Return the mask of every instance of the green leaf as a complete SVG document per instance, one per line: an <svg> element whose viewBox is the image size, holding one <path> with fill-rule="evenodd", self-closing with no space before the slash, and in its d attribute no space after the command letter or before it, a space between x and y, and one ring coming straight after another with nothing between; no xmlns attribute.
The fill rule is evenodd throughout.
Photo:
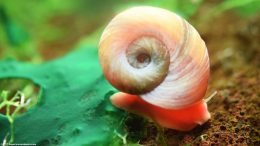
<svg viewBox="0 0 260 146"><path fill-rule="evenodd" d="M260 11L260 2L259 0L255 0L250 3L246 3L246 4L241 6L237 8L237 10L240 14L245 16L254 15L259 15Z"/></svg>
<svg viewBox="0 0 260 146"><path fill-rule="evenodd" d="M214 8L213 9L214 15L218 15L224 12L225 11L229 10L234 9L240 12L240 14L245 15L257 14L257 12L260 12L260 1L258 0L225 0Z"/></svg>
<svg viewBox="0 0 260 146"><path fill-rule="evenodd" d="M121 121L124 119L125 113L113 107L109 101L109 96L113 94L115 89L108 84L104 78L97 59L97 49L94 47L88 47L76 51L60 59L37 65L19 62L12 60L8 60L0 62L0 78L23 78L31 80L42 88L42 97L39 99L37 104L21 115L17 116L14 121L14 143L28 143L40 145L69 145L122 145L122 141L115 133L115 131L123 133L123 126ZM0 116L0 140L3 140L10 130L5 116Z"/></svg>

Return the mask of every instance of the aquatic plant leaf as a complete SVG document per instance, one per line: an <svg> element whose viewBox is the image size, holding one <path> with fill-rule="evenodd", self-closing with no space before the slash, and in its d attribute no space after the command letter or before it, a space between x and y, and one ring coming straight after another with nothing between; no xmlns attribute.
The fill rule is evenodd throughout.
<svg viewBox="0 0 260 146"><path fill-rule="evenodd" d="M260 1L258 0L226 0L215 6L212 10L213 13L214 11L214 15L218 15L228 10L229 10L233 9L238 11L241 15L247 15L258 14L260 11Z"/></svg>
<svg viewBox="0 0 260 146"><path fill-rule="evenodd" d="M121 145L121 139L115 134L115 130L121 134L123 125L120 124L123 118L125 113L113 107L108 100L110 95L114 92L115 89L107 83L102 74L97 57L97 49L94 47L89 47L80 49L62 58L38 65L27 63L18 62L14 60L10 60L0 61L0 79L5 78L23 78L31 80L36 84L40 86L42 91L42 95L39 99L37 104L24 113L16 117L14 121L14 143L28 143L40 145L106 145ZM0 115L0 137L1 143L9 131L9 125L7 119L4 115Z"/></svg>
<svg viewBox="0 0 260 146"><path fill-rule="evenodd" d="M245 3L247 4L241 6L237 8L237 10L241 15L246 16L255 15L259 15L260 11L260 1L258 0L253 0L249 3Z"/></svg>

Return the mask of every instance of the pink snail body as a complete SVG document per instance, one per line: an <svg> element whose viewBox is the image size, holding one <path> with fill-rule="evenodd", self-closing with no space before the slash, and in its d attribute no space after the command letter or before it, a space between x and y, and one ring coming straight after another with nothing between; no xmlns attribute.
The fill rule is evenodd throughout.
<svg viewBox="0 0 260 146"><path fill-rule="evenodd" d="M168 128L184 131L190 130L198 124L203 124L210 118L210 114L207 109L207 105L203 98L207 90L209 74L209 61L207 49L204 42L201 38L198 33L189 23L179 16L169 11L159 8L145 6L131 8L118 14L108 25L105 29L101 37L99 45L99 58L102 69L107 80L116 88L122 92L117 93L111 97L112 104L119 108L150 118L162 126Z"/></svg>

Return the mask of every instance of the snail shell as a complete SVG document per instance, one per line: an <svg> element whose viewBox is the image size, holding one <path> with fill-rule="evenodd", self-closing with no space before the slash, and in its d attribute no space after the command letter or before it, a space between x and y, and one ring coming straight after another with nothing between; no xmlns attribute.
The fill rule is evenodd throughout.
<svg viewBox="0 0 260 146"><path fill-rule="evenodd" d="M149 103L167 109L178 109L187 107L201 100L204 96L207 88L209 75L209 61L207 49L204 42L198 33L189 23L179 16L169 11L159 8L144 6L146 7L137 7L131 8L117 15L108 25L105 29L101 37L99 45L99 55L100 63L106 78L113 86L123 92L140 96L144 100Z"/></svg>

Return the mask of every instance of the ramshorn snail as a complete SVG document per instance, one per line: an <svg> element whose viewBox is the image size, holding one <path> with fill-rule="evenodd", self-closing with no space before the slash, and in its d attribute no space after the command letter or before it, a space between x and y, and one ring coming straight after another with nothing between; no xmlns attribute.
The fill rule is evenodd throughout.
<svg viewBox="0 0 260 146"><path fill-rule="evenodd" d="M101 37L99 45L99 60L105 76L108 81L116 88L122 92L116 94L111 97L111 101L115 106L150 118L159 124L164 127L185 131L192 129L198 124L203 124L211 117L207 109L207 105L203 98L207 89L209 74L209 61L207 49L204 42L198 33L189 23L179 16L169 11L159 8L143 6L131 8L117 15L108 25L105 29Z"/></svg>

